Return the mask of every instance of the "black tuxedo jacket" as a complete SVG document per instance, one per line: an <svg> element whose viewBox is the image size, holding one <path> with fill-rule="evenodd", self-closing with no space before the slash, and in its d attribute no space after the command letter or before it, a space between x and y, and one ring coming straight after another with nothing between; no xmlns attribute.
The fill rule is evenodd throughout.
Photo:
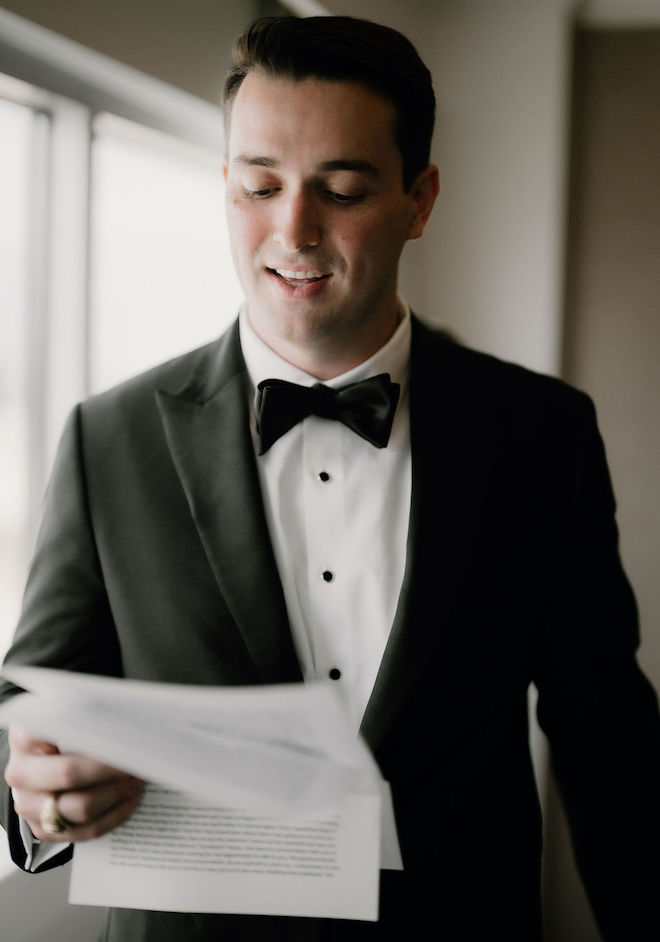
<svg viewBox="0 0 660 942"><path fill-rule="evenodd" d="M383 873L379 923L111 911L103 937L114 942L280 939L373 939L427 938L430 924L441 940L504 938L529 942L540 938L541 818L528 747L527 692L531 682L539 689L539 719L550 740L580 868L606 940L660 938L656 901L659 871L660 727L655 695L635 663L638 634L634 601L619 561L612 492L591 402L559 382L465 349L414 321L410 393L413 482L407 565L396 618L362 728L386 778L391 782L405 871ZM59 452L10 661L176 683L223 684L275 683L302 679L266 527L248 424L249 385L235 325L222 339L85 402L70 417ZM17 863L25 861L8 792L4 785L3 818Z"/></svg>

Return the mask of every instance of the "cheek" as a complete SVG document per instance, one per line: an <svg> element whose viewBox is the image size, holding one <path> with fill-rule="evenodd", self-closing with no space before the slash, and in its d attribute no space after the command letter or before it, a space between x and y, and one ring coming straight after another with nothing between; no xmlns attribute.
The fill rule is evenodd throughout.
<svg viewBox="0 0 660 942"><path fill-rule="evenodd" d="M268 228L262 215L245 208L241 204L229 203L226 209L227 222L230 242L235 259L245 259L250 257L266 239Z"/></svg>
<svg viewBox="0 0 660 942"><path fill-rule="evenodd" d="M396 264L405 241L405 235L402 231L401 220L397 214L390 217L381 217L343 231L340 244L345 254L351 258L354 267L361 270L376 269L384 265Z"/></svg>
<svg viewBox="0 0 660 942"><path fill-rule="evenodd" d="M351 257L354 263L360 264L368 261L367 256L379 242L383 240L382 224L377 221L367 221L363 220L358 223L346 224L334 233L336 242L347 256Z"/></svg>

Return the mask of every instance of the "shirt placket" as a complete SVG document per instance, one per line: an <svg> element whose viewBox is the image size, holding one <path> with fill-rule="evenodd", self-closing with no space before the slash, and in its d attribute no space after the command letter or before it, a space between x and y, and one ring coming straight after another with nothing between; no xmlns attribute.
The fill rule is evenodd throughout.
<svg viewBox="0 0 660 942"><path fill-rule="evenodd" d="M350 639L351 628L348 607L350 571L348 547L346 547L345 494L345 472L342 443L345 431L340 422L311 417L304 422L303 437L303 487L306 510L307 578L310 605L308 631L313 652L315 675L320 678L330 678L351 688Z"/></svg>

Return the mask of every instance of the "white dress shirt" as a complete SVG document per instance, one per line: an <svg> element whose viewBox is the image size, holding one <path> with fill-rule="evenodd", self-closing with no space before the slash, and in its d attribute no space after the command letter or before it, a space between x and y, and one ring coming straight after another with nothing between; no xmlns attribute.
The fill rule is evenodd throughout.
<svg viewBox="0 0 660 942"><path fill-rule="evenodd" d="M401 301L402 319L390 340L366 361L325 383L334 388L385 372L402 388L388 446L380 450L338 421L310 416L286 433L259 457L255 418L252 413L252 432L268 528L282 585L294 642L305 679L333 677L339 685L357 730L370 696L397 607L404 572L411 494L411 466L408 385L411 325L409 310ZM244 358L254 387L268 377L310 386L319 380L281 359L253 331L244 310L240 316L240 336Z"/></svg>

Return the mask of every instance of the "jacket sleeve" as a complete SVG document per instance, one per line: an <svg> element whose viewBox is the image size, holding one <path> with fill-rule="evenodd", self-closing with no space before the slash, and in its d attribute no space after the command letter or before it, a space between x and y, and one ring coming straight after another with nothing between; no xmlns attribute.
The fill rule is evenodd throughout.
<svg viewBox="0 0 660 942"><path fill-rule="evenodd" d="M605 941L660 938L660 911L656 902L660 879L660 722L656 695L635 660L639 637L635 600L619 560L615 505L605 455L591 404L586 399L579 455L559 490L568 500L557 541L548 559L547 617L536 657L539 722L549 738L556 777L567 814L577 863Z"/></svg>
<svg viewBox="0 0 660 942"><path fill-rule="evenodd" d="M118 645L88 512L79 411L78 407L70 416L62 436L46 497L42 522L26 588L22 611L13 642L6 657L6 662L104 674L120 674L121 666ZM10 791L3 776L0 785L0 812L2 825L8 832L12 857L19 866L24 867L25 856ZM0 733L0 767L4 770L9 759L6 730ZM5 680L0 680L0 702L15 694L17 689ZM69 851L55 862L62 863L71 855ZM44 870L56 864L53 860L44 865Z"/></svg>

